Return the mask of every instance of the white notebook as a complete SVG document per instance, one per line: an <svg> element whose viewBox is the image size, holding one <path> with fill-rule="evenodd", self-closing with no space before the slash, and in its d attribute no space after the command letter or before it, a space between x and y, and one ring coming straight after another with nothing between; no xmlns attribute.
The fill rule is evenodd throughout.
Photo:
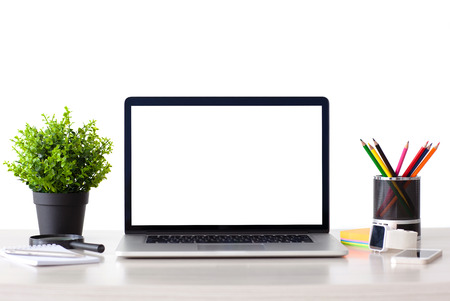
<svg viewBox="0 0 450 301"><path fill-rule="evenodd" d="M43 245L41 246L15 247L11 248L4 248L0 250L0 255L12 261L26 264L34 266L65 265L96 263L100 262L100 257L90 256L70 251L58 245ZM52 256L52 252L56 253Z"/></svg>

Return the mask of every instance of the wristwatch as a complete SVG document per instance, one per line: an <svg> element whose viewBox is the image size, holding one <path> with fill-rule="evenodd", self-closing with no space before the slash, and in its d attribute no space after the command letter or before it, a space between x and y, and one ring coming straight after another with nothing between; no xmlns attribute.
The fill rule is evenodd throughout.
<svg viewBox="0 0 450 301"><path fill-rule="evenodd" d="M387 224L377 223L373 223L371 229L369 238L369 248L374 251L380 252L384 252L390 249L400 249L417 248L417 232L413 231L408 231L401 229L391 229Z"/></svg>

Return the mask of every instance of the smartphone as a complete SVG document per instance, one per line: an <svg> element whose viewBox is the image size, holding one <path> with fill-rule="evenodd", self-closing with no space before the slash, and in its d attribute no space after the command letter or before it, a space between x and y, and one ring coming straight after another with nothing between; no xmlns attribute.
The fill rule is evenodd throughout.
<svg viewBox="0 0 450 301"><path fill-rule="evenodd" d="M419 264L426 264L431 262L442 255L442 250L434 249L407 249L395 255L391 258L391 262L394 263Z"/></svg>

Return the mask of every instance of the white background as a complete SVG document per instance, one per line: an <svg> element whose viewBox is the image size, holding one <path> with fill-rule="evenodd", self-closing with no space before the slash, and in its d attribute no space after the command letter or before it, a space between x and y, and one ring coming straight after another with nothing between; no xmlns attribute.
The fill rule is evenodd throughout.
<svg viewBox="0 0 450 301"><path fill-rule="evenodd" d="M9 140L27 123L40 125L41 113L62 115L65 104L73 111L73 121L79 124L90 119L98 120L99 134L114 139L115 151L109 158L113 168L107 180L91 191L84 229L123 229L123 100L129 96L260 96L327 96L331 105L331 228L355 228L368 226L372 213L372 176L378 172L361 147L359 138L369 142L372 137L378 141L391 161L396 162L406 141L412 143L405 162L409 162L425 140L443 143L422 172L422 226L449 226L450 199L446 189L450 137L447 102L450 98L450 1L279 1L210 1L22 1L0 1L0 129L0 161L15 159ZM18 181L0 165L0 228L38 228L31 193L25 185Z"/></svg>

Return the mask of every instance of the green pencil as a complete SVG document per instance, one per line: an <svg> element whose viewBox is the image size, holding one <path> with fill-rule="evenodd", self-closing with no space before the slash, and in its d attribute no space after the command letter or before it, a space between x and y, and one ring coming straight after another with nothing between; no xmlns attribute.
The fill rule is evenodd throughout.
<svg viewBox="0 0 450 301"><path fill-rule="evenodd" d="M364 143L362 139L360 139L363 147L378 169L383 177L387 177L386 173L384 171L381 166L373 155L371 151L369 150L368 146Z"/></svg>

